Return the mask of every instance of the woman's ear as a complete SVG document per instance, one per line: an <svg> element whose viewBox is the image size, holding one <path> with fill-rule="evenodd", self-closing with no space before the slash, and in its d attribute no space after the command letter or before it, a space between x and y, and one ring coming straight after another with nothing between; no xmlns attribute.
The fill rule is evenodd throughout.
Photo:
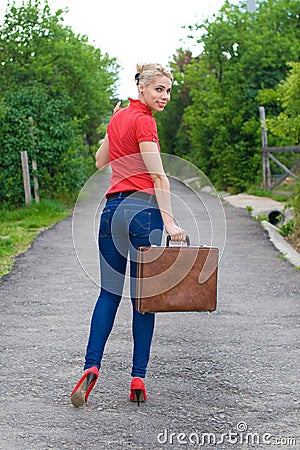
<svg viewBox="0 0 300 450"><path fill-rule="evenodd" d="M141 94L143 94L144 90L144 86L145 88L144 83L143 85L142 83L138 85L140 95Z"/></svg>

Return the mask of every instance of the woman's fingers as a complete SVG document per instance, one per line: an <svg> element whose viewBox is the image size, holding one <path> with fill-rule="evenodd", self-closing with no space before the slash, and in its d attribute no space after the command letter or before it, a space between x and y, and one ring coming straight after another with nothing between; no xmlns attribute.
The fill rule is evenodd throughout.
<svg viewBox="0 0 300 450"><path fill-rule="evenodd" d="M166 229L166 232L170 235L171 239L171 241L181 242L186 240L186 234L185 230L181 228L174 224L170 226L169 225Z"/></svg>

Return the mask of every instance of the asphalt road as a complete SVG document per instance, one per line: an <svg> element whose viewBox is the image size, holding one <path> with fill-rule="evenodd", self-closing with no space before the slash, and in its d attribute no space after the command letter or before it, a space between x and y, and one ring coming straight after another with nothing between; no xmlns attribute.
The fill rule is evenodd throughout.
<svg viewBox="0 0 300 450"><path fill-rule="evenodd" d="M173 182L175 213L178 222L188 230L194 243L216 244L220 246L222 255L219 267L218 306L216 313L157 313L156 328L146 383L149 400L139 407L128 400L131 360L131 307L126 290L107 346L99 379L86 407L75 409L70 402L70 392L81 374L92 309L98 294L96 253L94 231L97 227L97 207L108 179L104 177L100 188L76 206L72 240L72 218L66 219L40 235L29 250L18 258L13 270L0 285L1 323L0 448L5 450L80 449L226 449L300 449L299 380L299 326L300 274L291 264L278 257L278 252L269 241L266 233L247 211L224 205L227 228L226 245L223 253L224 225L220 207L215 197L205 194L199 197L180 183ZM208 216L213 217L213 234L208 232ZM194 212L194 220L181 205L182 201Z"/></svg>

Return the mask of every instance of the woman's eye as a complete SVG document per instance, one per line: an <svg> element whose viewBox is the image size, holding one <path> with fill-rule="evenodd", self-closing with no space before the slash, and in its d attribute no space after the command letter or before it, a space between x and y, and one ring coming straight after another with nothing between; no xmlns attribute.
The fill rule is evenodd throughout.
<svg viewBox="0 0 300 450"><path fill-rule="evenodd" d="M159 92L163 91L162 90L162 88L159 87L155 89L158 91Z"/></svg>

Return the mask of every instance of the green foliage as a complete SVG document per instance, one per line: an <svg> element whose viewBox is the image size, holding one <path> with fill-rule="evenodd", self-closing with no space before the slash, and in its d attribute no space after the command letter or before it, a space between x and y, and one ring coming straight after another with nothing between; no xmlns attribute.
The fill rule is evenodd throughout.
<svg viewBox="0 0 300 450"><path fill-rule="evenodd" d="M280 231L279 231L282 236L286 237L293 233L294 229L294 220L292 219L290 220L281 226Z"/></svg>
<svg viewBox="0 0 300 450"><path fill-rule="evenodd" d="M271 135L277 145L300 145L300 62L288 63L289 72L286 78L272 91L262 91L260 95L266 99L267 105L274 104L281 108L281 112L276 116L267 120L267 124ZM294 244L299 246L300 240L300 184L299 179L295 182L294 193L292 203L294 210L295 218L290 222L282 229L283 236L289 236ZM290 152L288 155L280 155L280 160L284 163L289 166L293 165L300 157L299 153Z"/></svg>
<svg viewBox="0 0 300 450"><path fill-rule="evenodd" d="M40 183L41 195L47 195L51 193L45 182L48 174L51 179L55 176L63 154L75 138L71 118L64 114L66 107L64 98L53 99L46 93L42 85L37 85L22 87L17 91L7 92L4 98L6 108L6 112L0 121L1 133L1 147L0 202L16 203L16 199L24 198L23 189L22 174L20 162L20 151L28 151L29 161L36 158L38 166L38 176ZM31 133L30 116L33 120L34 127Z"/></svg>
<svg viewBox="0 0 300 450"><path fill-rule="evenodd" d="M295 246L299 253L300 249L300 182L299 177L295 185L296 189L295 190L295 195L293 199L294 217L293 222L293 226L294 224L292 235L290 236L292 242Z"/></svg>
<svg viewBox="0 0 300 450"><path fill-rule="evenodd" d="M268 119L267 122L268 128L272 136L277 137L277 142L282 143L285 145L296 145L300 144L300 62L292 62L288 64L290 71L286 79L283 80L271 93L269 92L262 91L261 98L265 99L267 106L270 101L276 102L278 106L282 108L282 110L278 116Z"/></svg>
<svg viewBox="0 0 300 450"><path fill-rule="evenodd" d="M287 202L288 198L289 198L287 195L279 193L275 193L277 192L275 191L266 190L254 187L255 188L252 187L246 190L249 195L252 195L260 197L268 197L273 199L279 202Z"/></svg>
<svg viewBox="0 0 300 450"><path fill-rule="evenodd" d="M256 217L255 215L255 220L262 222L263 221L268 221L268 216L266 215L257 215Z"/></svg>
<svg viewBox="0 0 300 450"><path fill-rule="evenodd" d="M241 2L238 6L232 5L227 1L216 16L195 27L191 27L191 38L198 44L201 51L197 56L186 62L181 73L181 80L188 88L180 126L186 136L188 144L184 146L179 146L180 133L176 133L176 142L171 143L176 155L184 155L203 170L212 180L218 189L227 189L234 193L245 189L256 182L261 173L261 141L258 109L260 105L259 92L267 89L271 93L286 76L289 68L288 61L299 61L300 51L299 4L298 0L267 0L258 2L256 14L247 12L245 2ZM182 106L176 94L172 100L175 104L171 107L182 112ZM273 97L272 114L278 114L280 110Z"/></svg>
<svg viewBox="0 0 300 450"><path fill-rule="evenodd" d="M280 259L286 261L287 259L287 254L285 253L280 253L277 255L278 259Z"/></svg>
<svg viewBox="0 0 300 450"><path fill-rule="evenodd" d="M4 22L0 27L0 54L1 62L0 87L0 203L20 204L23 200L23 185L20 160L20 151L27 150L30 163L33 158L37 160L39 182L42 196L71 196L76 193L94 168L93 154L101 136L97 131L110 114L111 108L110 100L113 95L118 67L114 60L89 44L86 36L76 36L70 28L63 26L63 10L52 13L46 1L43 5L40 0L28 0L19 8L10 3L5 16Z"/></svg>

